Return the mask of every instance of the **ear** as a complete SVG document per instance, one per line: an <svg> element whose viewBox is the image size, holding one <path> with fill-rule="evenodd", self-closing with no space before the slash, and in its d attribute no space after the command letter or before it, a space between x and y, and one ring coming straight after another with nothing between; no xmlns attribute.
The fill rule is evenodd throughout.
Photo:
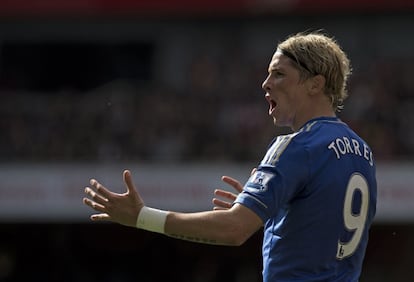
<svg viewBox="0 0 414 282"><path fill-rule="evenodd" d="M318 75L311 77L309 80L309 90L311 95L314 95L318 93L322 93L324 92L326 80L324 76L320 75Z"/></svg>

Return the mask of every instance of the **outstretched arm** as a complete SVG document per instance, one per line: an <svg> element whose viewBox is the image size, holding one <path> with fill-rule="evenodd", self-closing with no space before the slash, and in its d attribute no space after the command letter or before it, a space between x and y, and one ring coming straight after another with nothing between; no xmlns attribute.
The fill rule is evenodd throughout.
<svg viewBox="0 0 414 282"><path fill-rule="evenodd" d="M93 221L110 221L125 225L162 233L169 236L177 238L201 243L231 245L240 245L244 242L261 227L263 223L259 216L249 209L239 204L233 205L230 209L215 211L208 211L193 213L183 213L168 211L163 211L146 207L143 200L137 191L133 183L130 171L126 170L123 174L125 184L127 188L126 192L121 194L112 192L97 181L93 179L90 182L91 186L84 189L87 196L83 200L84 204L99 212L90 216Z"/></svg>

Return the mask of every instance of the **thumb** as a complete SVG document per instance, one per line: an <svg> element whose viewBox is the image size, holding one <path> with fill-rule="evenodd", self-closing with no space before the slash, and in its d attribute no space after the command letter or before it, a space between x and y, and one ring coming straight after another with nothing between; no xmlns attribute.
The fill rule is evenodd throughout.
<svg viewBox="0 0 414 282"><path fill-rule="evenodd" d="M252 175L256 172L257 168L255 166L251 171L251 175Z"/></svg>
<svg viewBox="0 0 414 282"><path fill-rule="evenodd" d="M127 194L131 196L139 205L144 205L144 202L142 198L138 192L134 184L132 179L132 175L130 171L128 170L124 170L123 174L123 178L125 183L127 187Z"/></svg>
<svg viewBox="0 0 414 282"><path fill-rule="evenodd" d="M136 193L137 191L134 184L132 179L132 175L130 171L131 170L124 170L123 174L123 178L125 183L127 187L127 193L129 194Z"/></svg>

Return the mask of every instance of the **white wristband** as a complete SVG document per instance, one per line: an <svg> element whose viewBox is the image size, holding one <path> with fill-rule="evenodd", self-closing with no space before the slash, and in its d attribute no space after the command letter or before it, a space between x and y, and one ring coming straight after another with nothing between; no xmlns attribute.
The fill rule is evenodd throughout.
<svg viewBox="0 0 414 282"><path fill-rule="evenodd" d="M144 206L141 210L139 214L137 219L136 226L137 228L146 230L159 233L164 233L164 230L166 218L169 212L161 210L152 208L151 208Z"/></svg>

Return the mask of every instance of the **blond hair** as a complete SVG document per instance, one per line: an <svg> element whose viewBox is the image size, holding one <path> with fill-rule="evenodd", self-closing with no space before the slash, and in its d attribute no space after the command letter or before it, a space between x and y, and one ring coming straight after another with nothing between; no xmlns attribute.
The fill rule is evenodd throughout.
<svg viewBox="0 0 414 282"><path fill-rule="evenodd" d="M336 111L340 111L343 107L343 103L347 96L347 80L351 73L350 61L345 53L334 39L318 31L307 33L300 33L290 36L278 45L278 49L296 63L295 66L300 72L301 79L305 79L317 75L322 75L325 79L325 93L331 100L332 106Z"/></svg>

